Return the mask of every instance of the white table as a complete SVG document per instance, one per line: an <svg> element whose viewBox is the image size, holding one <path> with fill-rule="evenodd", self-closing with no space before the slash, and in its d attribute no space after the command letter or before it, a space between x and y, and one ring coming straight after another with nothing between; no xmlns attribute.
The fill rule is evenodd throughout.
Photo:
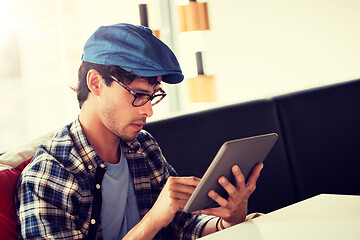
<svg viewBox="0 0 360 240"><path fill-rule="evenodd" d="M278 210L254 219L251 221L240 224L202 238L202 240L212 240L241 239L264 240L299 239L304 240L313 239L356 240L360 240L360 196L334 195L326 194L322 194Z"/></svg>

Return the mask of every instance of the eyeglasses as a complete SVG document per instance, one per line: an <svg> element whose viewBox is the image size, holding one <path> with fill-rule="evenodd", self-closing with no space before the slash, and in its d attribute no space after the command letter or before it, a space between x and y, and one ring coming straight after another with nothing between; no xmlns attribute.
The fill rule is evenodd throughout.
<svg viewBox="0 0 360 240"><path fill-rule="evenodd" d="M165 91L164 90L160 88L157 92L157 93L151 95L149 94L142 93L138 93L133 90L121 82L113 76L109 76L114 80L121 86L134 96L134 98L132 102L132 105L135 107L139 107L144 105L149 101L151 101L151 105L153 106L157 104L167 95Z"/></svg>

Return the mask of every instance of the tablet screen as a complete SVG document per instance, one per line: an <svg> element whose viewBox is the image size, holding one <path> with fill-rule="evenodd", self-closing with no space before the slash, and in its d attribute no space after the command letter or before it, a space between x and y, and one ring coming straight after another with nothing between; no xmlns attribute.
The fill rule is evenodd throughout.
<svg viewBox="0 0 360 240"><path fill-rule="evenodd" d="M228 198L227 193L223 187L218 182L218 177L225 176L233 184L235 183L235 179L232 173L231 168L235 165L239 166L247 182L247 180L253 169L257 164L263 162L277 140L278 136L275 132L268 134L250 137L229 141L224 143L219 150L212 162L203 176L199 184L194 191L184 208L184 212L188 213L208 208L218 207L219 205L208 196L208 191L213 190L225 198Z"/></svg>

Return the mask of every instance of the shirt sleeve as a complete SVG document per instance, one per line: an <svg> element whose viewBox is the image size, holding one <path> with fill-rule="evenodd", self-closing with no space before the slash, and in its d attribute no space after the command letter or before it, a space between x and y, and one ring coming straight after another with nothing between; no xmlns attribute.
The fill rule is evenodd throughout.
<svg viewBox="0 0 360 240"><path fill-rule="evenodd" d="M166 228L171 228L174 230L176 239L191 240L196 239L201 237L204 228L208 221L215 217L213 216L208 216L203 214L197 215L193 214L189 214L182 212L178 212L175 216L173 222ZM177 174L173 167L168 163L164 159L164 163L166 167L166 180L170 176L177 176ZM164 184L167 181L163 181Z"/></svg>
<svg viewBox="0 0 360 240"><path fill-rule="evenodd" d="M28 167L22 174L19 180L15 199L18 217L18 233L20 239L36 238L37 239L82 239L84 236L80 229L75 212L76 201L79 188L72 174L67 171L57 162L49 160L42 160L35 163L30 163Z"/></svg>
<svg viewBox="0 0 360 240"><path fill-rule="evenodd" d="M174 222L182 223L179 225L183 225L183 229L179 232L179 239L187 240L191 240L199 238L202 236L202 233L205 226L210 220L214 218L214 216L208 216L203 214L197 215L191 214L187 214L183 212L178 212L174 219Z"/></svg>

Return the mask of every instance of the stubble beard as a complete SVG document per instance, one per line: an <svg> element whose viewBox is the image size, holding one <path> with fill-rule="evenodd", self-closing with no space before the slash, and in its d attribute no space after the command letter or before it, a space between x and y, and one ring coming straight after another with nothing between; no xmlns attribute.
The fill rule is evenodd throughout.
<svg viewBox="0 0 360 240"><path fill-rule="evenodd" d="M115 128L114 131L111 132L124 141L128 143L133 142L138 136L141 130L140 131L136 131L132 129L132 124L141 122L145 124L146 120L146 118L140 118L142 119L137 119L133 120L128 124L124 127L120 128Z"/></svg>
<svg viewBox="0 0 360 240"><path fill-rule="evenodd" d="M140 132L134 132L134 134L126 133L126 130L120 131L118 129L114 129L116 130L112 131L114 135L115 135L122 140L128 143L133 142L137 137L139 133ZM131 126L129 125L126 127L130 128Z"/></svg>
<svg viewBox="0 0 360 240"><path fill-rule="evenodd" d="M123 121L118 121L119 119L115 117L115 119L110 108L105 108L102 113L103 119L103 123L110 132L122 140L128 143L133 142L137 137L140 131L134 131L131 126L132 124L137 122L141 122L145 123L146 122L146 118L137 119L131 120L128 124L124 125L120 123Z"/></svg>

